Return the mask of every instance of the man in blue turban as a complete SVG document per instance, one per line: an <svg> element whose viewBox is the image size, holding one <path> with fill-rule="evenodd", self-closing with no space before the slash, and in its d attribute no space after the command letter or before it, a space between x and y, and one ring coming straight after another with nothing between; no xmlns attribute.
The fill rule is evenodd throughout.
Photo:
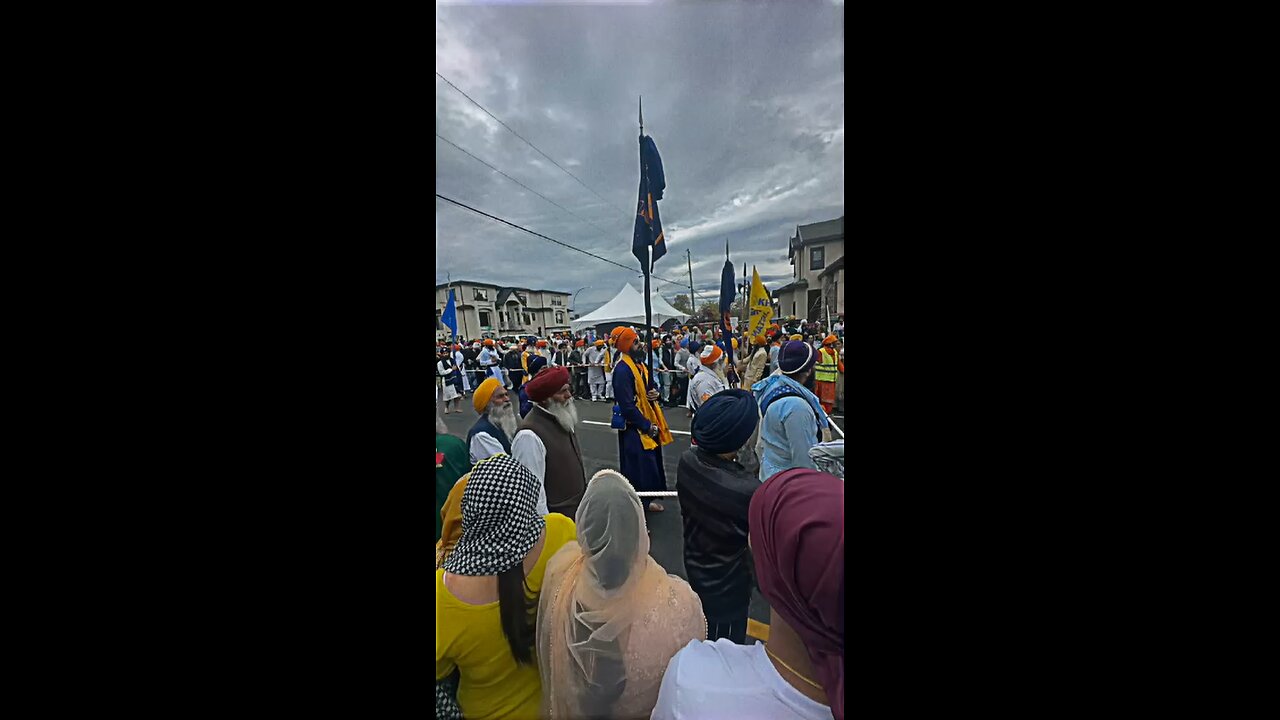
<svg viewBox="0 0 1280 720"><path fill-rule="evenodd" d="M682 455L678 464L676 488L680 502L684 534L684 557L689 583L701 599L707 622L707 639L713 641L722 637L744 645L752 584L751 555L747 547L748 527L747 519L752 495L761 484L753 473L735 460L736 455L754 433L758 417L755 399L748 390L728 389L717 393L700 406L690 428L696 444Z"/></svg>

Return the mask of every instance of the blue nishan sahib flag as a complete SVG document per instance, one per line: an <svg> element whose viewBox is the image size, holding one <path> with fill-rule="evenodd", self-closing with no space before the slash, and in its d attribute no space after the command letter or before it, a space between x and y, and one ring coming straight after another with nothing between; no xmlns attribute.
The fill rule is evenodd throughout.
<svg viewBox="0 0 1280 720"><path fill-rule="evenodd" d="M641 177L640 181L637 216L634 227L632 252L644 268L648 257L646 247L652 247L652 259L654 263L666 254L666 248L657 203L663 196L665 181L661 159L655 144L651 138L643 135L640 140Z"/></svg>
<svg viewBox="0 0 1280 720"><path fill-rule="evenodd" d="M442 314L441 319L442 324L449 328L453 336L457 337L457 321L454 297L454 291L450 288L447 305Z"/></svg>
<svg viewBox="0 0 1280 720"><path fill-rule="evenodd" d="M725 352L728 356L728 361L731 366L733 361L731 334L730 308L736 296L736 289L734 268L730 260L726 259L722 272L722 277L719 300L719 308L721 315L721 329Z"/></svg>

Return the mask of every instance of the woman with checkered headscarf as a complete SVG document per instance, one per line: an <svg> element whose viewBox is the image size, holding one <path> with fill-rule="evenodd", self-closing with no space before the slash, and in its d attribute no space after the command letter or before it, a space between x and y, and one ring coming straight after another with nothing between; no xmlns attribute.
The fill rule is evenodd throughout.
<svg viewBox="0 0 1280 720"><path fill-rule="evenodd" d="M521 718L538 716L541 699L541 681L533 650L535 613L549 557L577 536L574 521L558 513L539 515L536 509L539 481L528 469L504 453L479 461L466 478L461 497L461 535L436 572L436 680L438 685L457 675L456 707L447 694L437 693L436 716L446 716L459 710L466 717Z"/></svg>

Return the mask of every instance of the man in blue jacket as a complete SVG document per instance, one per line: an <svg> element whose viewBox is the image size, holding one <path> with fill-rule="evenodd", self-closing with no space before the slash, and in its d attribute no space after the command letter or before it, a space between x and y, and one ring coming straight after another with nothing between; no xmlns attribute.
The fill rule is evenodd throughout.
<svg viewBox="0 0 1280 720"><path fill-rule="evenodd" d="M760 466L759 477L761 483L781 471L796 468L817 469L809 454L810 448L819 443L830 440L829 422L816 396L804 386L812 373L817 356L812 346L802 341L789 341L783 345L779 355L780 373L766 378L751 387L762 416L758 446Z"/></svg>

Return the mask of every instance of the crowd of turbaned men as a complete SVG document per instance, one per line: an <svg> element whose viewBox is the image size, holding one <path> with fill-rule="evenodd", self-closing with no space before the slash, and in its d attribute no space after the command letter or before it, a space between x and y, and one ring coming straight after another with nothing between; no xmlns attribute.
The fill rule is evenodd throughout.
<svg viewBox="0 0 1280 720"><path fill-rule="evenodd" d="M844 441L831 438L837 380L844 380L843 321L830 331L773 325L765 335L741 339L688 328L656 338L648 349L634 328L617 327L605 337L565 337L505 344L493 339L440 346L436 371L436 716L449 718L844 718ZM662 512L662 505L636 493L668 490L662 452L673 439L663 411L681 405L691 418L691 446L678 460L675 486L683 522L686 581L667 572L650 555L646 512ZM575 401L612 402L619 449L618 466L587 477L576 432L579 422ZM747 640L748 608L754 587L771 606L767 637ZM450 434L446 419L468 398L479 417L463 437Z"/></svg>

